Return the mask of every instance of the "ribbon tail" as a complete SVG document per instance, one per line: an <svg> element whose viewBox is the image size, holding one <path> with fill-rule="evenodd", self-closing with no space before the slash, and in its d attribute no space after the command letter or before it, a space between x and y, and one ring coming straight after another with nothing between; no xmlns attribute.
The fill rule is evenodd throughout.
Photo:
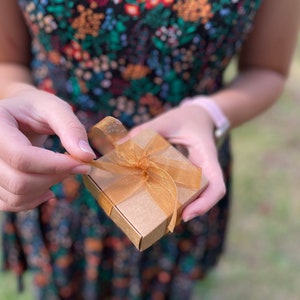
<svg viewBox="0 0 300 300"><path fill-rule="evenodd" d="M177 200L176 203L175 203L171 219L168 225L168 230L171 232L173 232L177 223Z"/></svg>
<svg viewBox="0 0 300 300"><path fill-rule="evenodd" d="M149 178L146 184L146 188L149 193L159 206L166 214L168 217L171 216L170 220L168 224L168 230L173 232L177 222L177 210L178 206L177 193L177 188L175 183L172 178L168 173L163 170L159 168L150 168L152 169L149 173Z"/></svg>

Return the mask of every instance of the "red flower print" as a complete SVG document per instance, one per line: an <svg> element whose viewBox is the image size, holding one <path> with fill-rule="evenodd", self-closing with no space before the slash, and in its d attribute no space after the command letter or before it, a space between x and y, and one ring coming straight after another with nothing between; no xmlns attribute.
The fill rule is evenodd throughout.
<svg viewBox="0 0 300 300"><path fill-rule="evenodd" d="M164 6L168 6L172 4L174 1L175 0L161 0L164 5Z"/></svg>
<svg viewBox="0 0 300 300"><path fill-rule="evenodd" d="M52 79L47 78L45 79L39 84L39 88L52 94L55 94L55 90L53 88L53 84L51 80Z"/></svg>
<svg viewBox="0 0 300 300"><path fill-rule="evenodd" d="M140 11L139 6L138 6L134 4L130 4L128 3L124 5L125 11L128 15L135 16L136 16L140 15Z"/></svg>
<svg viewBox="0 0 300 300"><path fill-rule="evenodd" d="M148 0L144 1L146 2L145 8L147 9L151 9L155 7L161 3L161 0Z"/></svg>
<svg viewBox="0 0 300 300"><path fill-rule="evenodd" d="M87 1L91 4L92 3L98 3L96 4L100 7L107 5L107 3L110 1L108 0L89 0Z"/></svg>

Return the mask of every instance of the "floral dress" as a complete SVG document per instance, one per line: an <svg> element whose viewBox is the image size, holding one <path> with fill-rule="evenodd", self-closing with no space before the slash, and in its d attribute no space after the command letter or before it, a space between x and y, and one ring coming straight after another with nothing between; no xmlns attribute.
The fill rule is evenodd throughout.
<svg viewBox="0 0 300 300"><path fill-rule="evenodd" d="M87 129L108 114L119 119L129 128L144 122L177 105L186 97L203 94L208 95L222 89L223 73L231 59L237 53L250 30L261 0L73 0L18 0L32 37L32 57L31 68L35 83L39 88L55 94L70 103L78 117ZM202 278L217 262L223 250L230 198L230 141L226 141L219 153L220 162L224 171L228 190L224 198L205 215L179 225L173 234L169 234L143 252L139 252L105 214L91 195L83 186L80 176L72 176L52 188L57 196L33 211L17 213L5 213L2 230L4 253L4 268L14 270L20 277L26 269L33 270L37 299L49 300L56 299L87 299L189 299L195 281ZM54 151L64 151L56 137L50 137L45 146Z"/></svg>

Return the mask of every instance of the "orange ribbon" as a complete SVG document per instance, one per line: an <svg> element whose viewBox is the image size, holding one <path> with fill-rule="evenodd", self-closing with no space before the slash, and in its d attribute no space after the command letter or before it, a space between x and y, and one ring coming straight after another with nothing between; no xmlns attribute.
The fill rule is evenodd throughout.
<svg viewBox="0 0 300 300"><path fill-rule="evenodd" d="M110 199L113 205L117 205L125 200L141 189L146 189L152 198L168 217L171 216L168 226L169 231L173 231L175 227L177 219L178 198L177 197L177 184L189 189L199 189L201 185L201 169L191 165L189 162L173 160L161 154L171 145L165 139L156 134L143 149L132 140L129 140L119 145L115 145L115 149L105 155L106 161L101 160L97 160L92 163L94 167L99 168L118 175L117 180L103 190ZM108 212L109 216L112 210L112 205Z"/></svg>

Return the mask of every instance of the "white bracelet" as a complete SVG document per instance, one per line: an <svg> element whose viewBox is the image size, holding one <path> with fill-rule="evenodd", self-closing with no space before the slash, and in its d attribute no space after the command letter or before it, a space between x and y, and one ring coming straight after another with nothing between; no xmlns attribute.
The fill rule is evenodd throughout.
<svg viewBox="0 0 300 300"><path fill-rule="evenodd" d="M230 128L230 122L226 116L215 101L212 100L208 97L203 96L199 96L199 97L192 98L188 98L181 103L181 106L200 106L206 110L211 117L213 121L215 126L215 130L214 133L217 145L220 146L222 143Z"/></svg>

